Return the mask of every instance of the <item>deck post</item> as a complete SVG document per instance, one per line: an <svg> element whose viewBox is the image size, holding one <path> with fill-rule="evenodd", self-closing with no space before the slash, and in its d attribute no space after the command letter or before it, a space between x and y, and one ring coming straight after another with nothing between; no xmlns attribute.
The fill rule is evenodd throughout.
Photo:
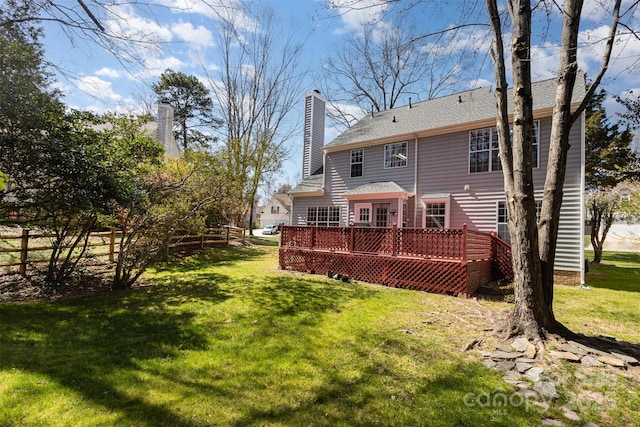
<svg viewBox="0 0 640 427"><path fill-rule="evenodd" d="M397 256L397 224L394 223L392 226L392 256Z"/></svg>
<svg viewBox="0 0 640 427"><path fill-rule="evenodd" d="M28 253L28 247L29 233L30 229L26 228L22 230L20 260L19 273L24 276L26 273Z"/></svg>
<svg viewBox="0 0 640 427"><path fill-rule="evenodd" d="M463 224L462 251L462 259L464 264L466 265L467 261L467 224L465 223Z"/></svg>
<svg viewBox="0 0 640 427"><path fill-rule="evenodd" d="M355 234L355 224L352 223L350 226L350 243L349 250L352 254L354 251L355 237L354 232Z"/></svg>
<svg viewBox="0 0 640 427"><path fill-rule="evenodd" d="M310 249L313 249L315 245L315 225L312 223L310 226L310 235L311 233L310 240Z"/></svg>

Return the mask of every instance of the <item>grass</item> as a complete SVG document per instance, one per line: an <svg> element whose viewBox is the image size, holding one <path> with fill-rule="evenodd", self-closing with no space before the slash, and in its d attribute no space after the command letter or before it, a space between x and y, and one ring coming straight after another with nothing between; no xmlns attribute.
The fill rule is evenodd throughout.
<svg viewBox="0 0 640 427"><path fill-rule="evenodd" d="M156 268L147 277L148 285L130 292L117 292L66 301L0 304L0 425L121 425L125 426L292 425L343 425L516 426L539 425L543 415L537 407L487 405L481 398L514 392L497 371L485 368L475 352L461 353L461 346L482 335L488 321L481 313L507 308L506 303L468 300L361 284L345 283L318 276L278 271L276 239L252 238L262 246L215 250ZM580 331L585 320L592 317L593 300L576 304L576 296L611 298L624 291L594 288L589 291L559 286L556 309ZM637 391L619 396L617 387L612 394L622 403L604 414L591 410L586 421L640 425L640 415L623 411L625 403L640 405ZM622 305L612 319L637 311L639 294L634 293L635 309ZM624 327L627 339L639 341L640 337L630 323ZM601 332L613 334L617 327L604 318Z"/></svg>

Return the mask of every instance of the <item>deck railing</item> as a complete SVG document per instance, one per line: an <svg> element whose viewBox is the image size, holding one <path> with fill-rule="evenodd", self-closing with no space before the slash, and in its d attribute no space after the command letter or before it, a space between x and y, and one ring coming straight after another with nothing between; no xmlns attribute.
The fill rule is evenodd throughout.
<svg viewBox="0 0 640 427"><path fill-rule="evenodd" d="M461 229L414 228L382 227L359 227L353 226L343 227L295 226L283 226L281 230L280 247L288 249L292 248L354 253L455 260L465 261L486 260L491 259L495 252L495 248L491 234L468 230L466 224Z"/></svg>

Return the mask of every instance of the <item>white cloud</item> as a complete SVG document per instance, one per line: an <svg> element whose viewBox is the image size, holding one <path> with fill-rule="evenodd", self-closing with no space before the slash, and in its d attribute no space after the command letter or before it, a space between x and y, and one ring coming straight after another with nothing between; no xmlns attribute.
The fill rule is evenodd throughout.
<svg viewBox="0 0 640 427"><path fill-rule="evenodd" d="M115 5L106 7L109 13L108 19L105 22L107 28L107 32L115 35L125 40L146 44L147 48L157 47L153 45L160 43L172 41L172 34L169 28L152 19L137 15L135 10L131 6Z"/></svg>
<svg viewBox="0 0 640 427"><path fill-rule="evenodd" d="M194 25L190 23L180 21L177 23L172 25L171 29L178 39L184 41L198 49L208 47L213 45L213 38L212 33L203 26L194 27Z"/></svg>
<svg viewBox="0 0 640 427"><path fill-rule="evenodd" d="M100 99L115 101L120 101L123 97L114 92L112 88L112 83L101 79L95 76L87 76L80 78L77 85L80 90L90 96Z"/></svg>
<svg viewBox="0 0 640 427"><path fill-rule="evenodd" d="M175 13L198 14L215 20L219 20L223 19L232 22L236 29L240 30L253 32L258 30L258 23L252 18L247 15L242 8L243 4L242 0L211 0L207 1L187 0L159 0L159 3L169 8Z"/></svg>
<svg viewBox="0 0 640 427"><path fill-rule="evenodd" d="M360 31L363 25L373 23L381 23L384 13L387 9L388 5L386 0L327 0L327 6L338 13L347 31Z"/></svg>
<svg viewBox="0 0 640 427"><path fill-rule="evenodd" d="M121 71L111 68L107 67L103 67L95 72L96 75L100 76L113 78L117 78L121 77L122 73Z"/></svg>

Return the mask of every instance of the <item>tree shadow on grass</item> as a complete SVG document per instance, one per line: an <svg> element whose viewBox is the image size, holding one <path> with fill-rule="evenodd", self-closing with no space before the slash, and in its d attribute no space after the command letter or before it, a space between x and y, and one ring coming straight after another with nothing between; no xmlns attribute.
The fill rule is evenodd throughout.
<svg viewBox="0 0 640 427"><path fill-rule="evenodd" d="M211 249L191 255L177 255L171 260L167 262L157 264L151 269L159 273L168 272L187 272L209 268L213 266L233 265L241 261L245 261L265 255L265 249L258 246L254 247L224 247Z"/></svg>
<svg viewBox="0 0 640 427"><path fill-rule="evenodd" d="M106 412L117 413L120 420L137 425L202 425L186 419L169 407L144 400L139 393L128 395L116 378L123 372L136 372L139 360L169 359L186 350L201 350L207 347L207 335L211 333L210 325L206 330L194 323L195 313L173 308L166 301L168 293L141 292L119 292L98 297L44 304L0 304L0 370L18 370L43 375L82 397L89 405L105 408ZM207 300L220 302L228 297L209 286ZM181 289L184 295L194 292L202 293L202 289ZM1 424L10 420L0 420Z"/></svg>

